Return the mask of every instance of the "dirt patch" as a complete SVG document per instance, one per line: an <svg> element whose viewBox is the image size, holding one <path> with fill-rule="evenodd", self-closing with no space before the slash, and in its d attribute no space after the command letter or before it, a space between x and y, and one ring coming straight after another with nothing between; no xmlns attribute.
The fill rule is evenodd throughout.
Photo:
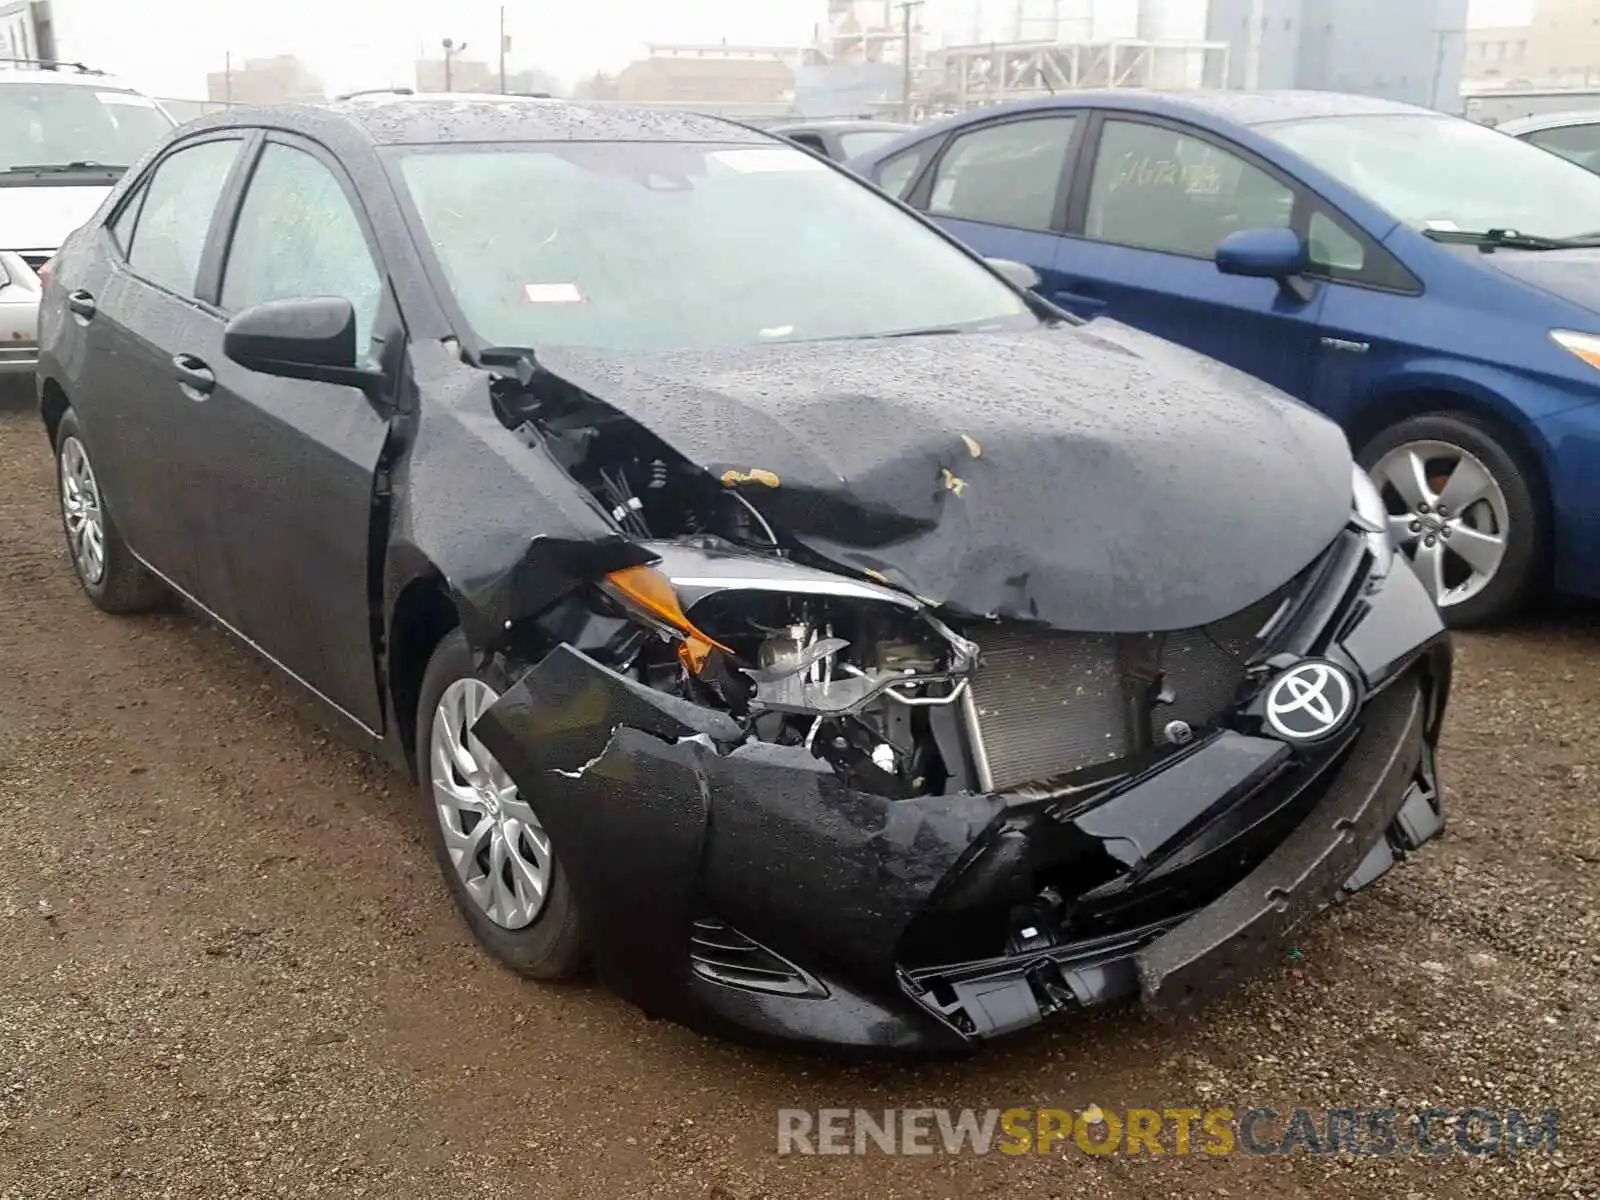
<svg viewBox="0 0 1600 1200"><path fill-rule="evenodd" d="M1164 1196L1406 1197L1595 1195L1600 1190L1598 997L1600 988L1600 631L1592 610L1461 641L1457 696L1443 763L1453 824L1443 841L1307 931L1298 958L1181 1029L1162 1028L1131 1009L1058 1023L959 1065L864 1066L749 1052L651 1021L594 985L550 987L521 982L478 953L450 908L404 784L298 716L290 688L218 631L181 612L131 620L98 615L76 590L60 543L49 454L33 414L0 410L0 890L0 1197L433 1196L703 1197ZM1561 1108L1561 1153L1437 1158L1089 1157L1069 1145L1048 1156L777 1157L779 1108L1088 1107L1199 1107Z"/></svg>

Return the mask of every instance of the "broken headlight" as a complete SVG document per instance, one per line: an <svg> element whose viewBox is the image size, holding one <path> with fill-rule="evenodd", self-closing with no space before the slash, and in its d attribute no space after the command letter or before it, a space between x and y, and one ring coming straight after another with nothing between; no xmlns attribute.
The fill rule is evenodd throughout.
<svg viewBox="0 0 1600 1200"><path fill-rule="evenodd" d="M649 686L724 709L741 722L754 740L803 748L830 763L852 786L894 797L941 791L953 772L951 757L962 753L959 705L977 661L977 647L948 628L917 601L891 588L811 569L788 560L711 553L679 544L659 547L664 556L657 568L635 568L609 576L601 589L633 620L660 635L628 664L631 673Z"/></svg>

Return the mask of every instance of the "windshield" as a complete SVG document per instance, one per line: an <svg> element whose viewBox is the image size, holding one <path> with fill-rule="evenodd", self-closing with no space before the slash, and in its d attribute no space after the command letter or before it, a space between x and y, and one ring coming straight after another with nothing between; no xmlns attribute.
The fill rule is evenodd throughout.
<svg viewBox="0 0 1600 1200"><path fill-rule="evenodd" d="M634 349L702 348L976 328L1005 321L1035 321L1021 297L940 237L873 192L803 151L785 146L608 142L404 149L400 171L447 282L475 335L485 345L538 348L547 345Z"/></svg>
<svg viewBox="0 0 1600 1200"><path fill-rule="evenodd" d="M78 162L120 168L131 166L152 145L171 130L173 124L147 97L128 91L100 90L86 85L31 83L0 83L0 172L37 167L67 167Z"/></svg>
<svg viewBox="0 0 1600 1200"><path fill-rule="evenodd" d="M1600 177L1559 157L1488 128L1461 119L1439 115L1405 114L1322 118L1260 126L1260 130L1367 197L1402 222L1418 229L1477 231L1507 229L1554 239L1600 233Z"/></svg>

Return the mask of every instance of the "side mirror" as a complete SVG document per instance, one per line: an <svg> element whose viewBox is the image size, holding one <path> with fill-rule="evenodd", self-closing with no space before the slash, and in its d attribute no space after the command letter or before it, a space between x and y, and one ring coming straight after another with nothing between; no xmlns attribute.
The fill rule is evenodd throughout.
<svg viewBox="0 0 1600 1200"><path fill-rule="evenodd" d="M985 262L994 270L1005 278L1020 290L1029 291L1036 289L1040 284L1040 276L1033 268L1025 264L1012 260L997 258L986 258Z"/></svg>
<svg viewBox="0 0 1600 1200"><path fill-rule="evenodd" d="M352 304L346 298L312 297L267 302L242 310L229 320L224 331L224 353L232 361L250 370L275 376L356 387L373 396L385 382L382 373L357 366L356 319Z"/></svg>
<svg viewBox="0 0 1600 1200"><path fill-rule="evenodd" d="M1302 274L1309 266L1309 252L1306 242L1294 231L1282 228L1243 229L1228 236L1218 247L1215 256L1216 266L1224 274L1282 280Z"/></svg>

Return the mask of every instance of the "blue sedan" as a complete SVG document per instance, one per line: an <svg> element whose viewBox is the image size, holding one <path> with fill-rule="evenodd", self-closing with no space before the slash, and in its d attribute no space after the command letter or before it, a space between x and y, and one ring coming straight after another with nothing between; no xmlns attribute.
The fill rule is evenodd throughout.
<svg viewBox="0 0 1600 1200"><path fill-rule="evenodd" d="M1416 107L1328 93L1154 93L1114 90L1077 93L974 112L924 127L851 163L852 167L983 254L1032 266L1040 292L1068 311L1139 326L1271 382L1339 420L1383 493L1395 534L1451 624L1463 627L1503 616L1550 582L1566 593L1600 598L1600 176L1487 128Z"/></svg>

